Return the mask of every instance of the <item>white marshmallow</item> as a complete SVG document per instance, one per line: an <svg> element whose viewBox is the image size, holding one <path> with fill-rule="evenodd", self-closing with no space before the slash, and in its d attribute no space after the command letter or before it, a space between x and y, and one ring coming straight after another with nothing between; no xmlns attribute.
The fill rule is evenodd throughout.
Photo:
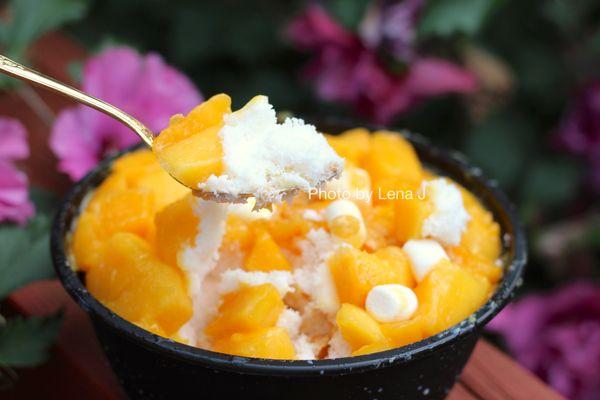
<svg viewBox="0 0 600 400"><path fill-rule="evenodd" d="M418 307L418 300L414 292L409 288L405 286L397 284L386 284L373 287L369 292L366 299L365 307L368 313L376 320L381 323L404 321L410 319L414 314Z"/></svg>
<svg viewBox="0 0 600 400"><path fill-rule="evenodd" d="M413 274L417 281L421 282L430 271L442 260L449 260L449 258L442 246L434 240L425 239L423 240L409 240L404 244L403 248L410 261Z"/></svg>
<svg viewBox="0 0 600 400"><path fill-rule="evenodd" d="M366 228L364 222L361 212L357 205L353 202L348 200L337 200L328 205L325 211L325 217L333 237L337 240L348 243L360 249L366 240L367 236ZM334 228L334 224L336 219L344 216L349 216L355 218L358 223L358 230L349 237L339 237Z"/></svg>

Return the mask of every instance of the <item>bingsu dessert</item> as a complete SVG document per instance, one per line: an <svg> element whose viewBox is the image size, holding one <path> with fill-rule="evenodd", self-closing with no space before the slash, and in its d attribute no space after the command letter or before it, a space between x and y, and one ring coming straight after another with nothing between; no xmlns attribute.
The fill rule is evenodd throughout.
<svg viewBox="0 0 600 400"><path fill-rule="evenodd" d="M356 128L337 135L321 135L311 126L298 119L278 123L266 98L259 96L239 111L231 112L229 97L221 95L209 99L185 117L177 115L156 140L156 149L130 152L115 161L110 174L85 202L69 240L73 266L85 275L85 284L92 295L117 314L144 329L171 340L222 353L270 359L324 359L363 355L407 345L439 333L467 318L490 297L502 275L500 227L476 197L456 182L425 169L410 143L399 133ZM194 196L189 189L170 177L161 165L185 184L221 194L226 193L241 203L221 203Z"/></svg>

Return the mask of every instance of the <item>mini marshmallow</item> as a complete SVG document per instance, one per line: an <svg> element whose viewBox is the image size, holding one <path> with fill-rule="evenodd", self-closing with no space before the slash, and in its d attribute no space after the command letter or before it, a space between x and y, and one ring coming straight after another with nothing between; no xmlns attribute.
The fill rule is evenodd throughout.
<svg viewBox="0 0 600 400"><path fill-rule="evenodd" d="M339 241L350 244L357 248L361 248L367 237L366 229L362 215L359 209L354 202L347 200L336 200L329 205L325 211L325 216L331 233L334 238Z"/></svg>
<svg viewBox="0 0 600 400"><path fill-rule="evenodd" d="M397 284L386 284L373 287L369 292L366 299L365 307L368 313L376 320L381 323L396 322L407 320L413 316L418 307L418 300L413 290L405 286Z"/></svg>
<svg viewBox="0 0 600 400"><path fill-rule="evenodd" d="M417 281L421 282L430 271L442 260L450 260L444 249L439 243L433 240L424 239L422 240L409 240L404 244L403 249L410 261L413 274Z"/></svg>

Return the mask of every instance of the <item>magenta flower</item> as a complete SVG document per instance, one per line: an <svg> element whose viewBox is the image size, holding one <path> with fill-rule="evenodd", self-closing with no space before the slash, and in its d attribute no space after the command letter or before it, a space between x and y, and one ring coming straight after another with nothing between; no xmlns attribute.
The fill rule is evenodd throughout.
<svg viewBox="0 0 600 400"><path fill-rule="evenodd" d="M200 93L190 80L174 68L166 64L160 56L153 53L141 55L134 50L126 47L112 47L86 61L83 71L82 82L82 90L124 110L140 120L154 132L158 132L167 126L170 116L179 113L186 113L203 100ZM81 105L62 111L58 116L52 129L50 146L59 160L59 169L75 180L80 178L109 153L121 149L139 141L136 135L123 125L97 111Z"/></svg>
<svg viewBox="0 0 600 400"><path fill-rule="evenodd" d="M557 137L559 144L568 151L574 154L584 157L590 163L590 176L593 188L600 193L600 81L592 83L585 87L569 106L559 128L559 132Z"/></svg>
<svg viewBox="0 0 600 400"><path fill-rule="evenodd" d="M360 26L360 36L367 47L372 48L382 47L389 51L397 60L409 62L415 57L415 48L414 43L416 35L415 29L419 16L424 4L424 0L405 0L400 2L392 1L374 2L367 12Z"/></svg>
<svg viewBox="0 0 600 400"><path fill-rule="evenodd" d="M288 35L298 49L313 53L313 57L303 73L305 77L315 82L317 93L325 101L335 101L352 105L360 112L378 123L388 123L397 115L409 110L427 98L452 93L468 93L474 91L477 86L474 76L469 72L450 62L442 59L418 57L400 73L394 73L387 67L377 54L377 49L369 47L375 43L365 43L365 40L345 29L332 19L323 8L317 5L312 5L301 15L291 22L288 28Z"/></svg>
<svg viewBox="0 0 600 400"><path fill-rule="evenodd" d="M527 297L513 305L509 306L490 323L489 328L501 334L505 339L511 353L519 362L542 378L558 391L570 399L579 400L594 400L600 398L600 285L579 281L547 295L536 295Z"/></svg>
<svg viewBox="0 0 600 400"><path fill-rule="evenodd" d="M27 176L15 167L14 162L26 158L29 154L29 150L26 138L27 134L23 125L18 121L13 119L0 117L0 222L6 221L10 221L23 224L34 214L34 208L28 197L28 183Z"/></svg>

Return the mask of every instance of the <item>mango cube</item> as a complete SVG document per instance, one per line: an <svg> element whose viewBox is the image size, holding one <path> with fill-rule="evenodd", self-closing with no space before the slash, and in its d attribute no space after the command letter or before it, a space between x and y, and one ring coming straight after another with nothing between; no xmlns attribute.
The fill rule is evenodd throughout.
<svg viewBox="0 0 600 400"><path fill-rule="evenodd" d="M380 188L383 192L390 189L389 182L395 181L413 183L417 184L421 182L423 175L422 167L418 157L412 145L401 135L393 132L385 131L378 131L373 133L370 144L370 150L365 159L364 163L364 167L369 173L374 184L374 188Z"/></svg>
<svg viewBox="0 0 600 400"><path fill-rule="evenodd" d="M349 345L353 351L360 349L361 347L375 343L385 339L378 323L363 309L352 304L345 303L339 309L336 316L336 322L342 336Z"/></svg>
<svg viewBox="0 0 600 400"><path fill-rule="evenodd" d="M391 263L385 259L381 258L376 255L367 253L350 247L341 247L328 259L328 263L338 294L339 300L344 303L350 303L360 307L364 306L367 294L374 286L393 283L403 284L407 279L404 266L399 265L403 262Z"/></svg>
<svg viewBox="0 0 600 400"><path fill-rule="evenodd" d="M268 327L245 333L235 333L230 336L217 340L214 344L213 349L219 352L247 357L275 359L295 359L295 350L292 342L287 332L283 328L277 327Z"/></svg>
<svg viewBox="0 0 600 400"><path fill-rule="evenodd" d="M377 257L390 263L391 266L398 275L399 282L395 282L407 287L412 288L417 284L413 275L409 259L401 248L396 246L388 246L377 250L373 254Z"/></svg>
<svg viewBox="0 0 600 400"><path fill-rule="evenodd" d="M156 237L157 244L156 249L158 255L162 261L173 266L178 266L178 254L185 244L191 245L198 232L199 220L198 216L194 212L192 206L193 199L191 193L165 207L155 215Z"/></svg>
<svg viewBox="0 0 600 400"><path fill-rule="evenodd" d="M284 308L284 304L276 288L269 283L255 286L244 286L234 292L225 295L217 317L206 326L205 330L206 334L215 339L224 337L235 333L244 332L248 332L259 329L273 326Z"/></svg>
<svg viewBox="0 0 600 400"><path fill-rule="evenodd" d="M158 326L168 335L175 333L192 315L192 304L188 295L185 280L177 269L163 263L154 255L150 246L145 240L131 233L116 233L107 241L102 262L100 265L89 270L86 276L87 289L100 301L120 316L135 323L146 326Z"/></svg>
<svg viewBox="0 0 600 400"><path fill-rule="evenodd" d="M271 236L266 230L261 229L257 229L253 246L245 261L244 269L248 271L262 271L266 272L276 270L291 270L291 265Z"/></svg>
<svg viewBox="0 0 600 400"><path fill-rule="evenodd" d="M210 98L195 108L185 117L172 118L170 125L154 140L153 149L163 168L180 182L189 187L197 188L198 184L205 181L212 175L220 175L223 169L222 161L223 153L219 132L223 124L223 115L231 113L231 100L228 95L220 94Z"/></svg>
<svg viewBox="0 0 600 400"><path fill-rule="evenodd" d="M357 350L352 352L352 356L358 356L370 354L384 351L392 349L396 347L387 339L382 340L369 344L363 346Z"/></svg>
<svg viewBox="0 0 600 400"><path fill-rule="evenodd" d="M419 301L419 308L416 315L423 317L423 330L426 336L434 335L450 327L464 319L484 304L488 296L490 285L487 279L470 273L463 269L450 263L445 263L432 270L416 288L415 292Z"/></svg>
<svg viewBox="0 0 600 400"><path fill-rule="evenodd" d="M326 139L331 147L335 150L337 154L354 165L360 165L369 152L370 144L370 136L369 131L363 128L356 128L341 133L338 135L327 135Z"/></svg>
<svg viewBox="0 0 600 400"><path fill-rule="evenodd" d="M86 210L80 216L77 222L77 227L73 234L71 242L71 248L78 270L86 271L100 264L103 256L102 254L106 237L103 226L96 213Z"/></svg>
<svg viewBox="0 0 600 400"><path fill-rule="evenodd" d="M380 325L382 331L384 335L394 347L400 347L417 342L425 338L425 334L423 330L423 320L418 316L406 321L386 323Z"/></svg>

